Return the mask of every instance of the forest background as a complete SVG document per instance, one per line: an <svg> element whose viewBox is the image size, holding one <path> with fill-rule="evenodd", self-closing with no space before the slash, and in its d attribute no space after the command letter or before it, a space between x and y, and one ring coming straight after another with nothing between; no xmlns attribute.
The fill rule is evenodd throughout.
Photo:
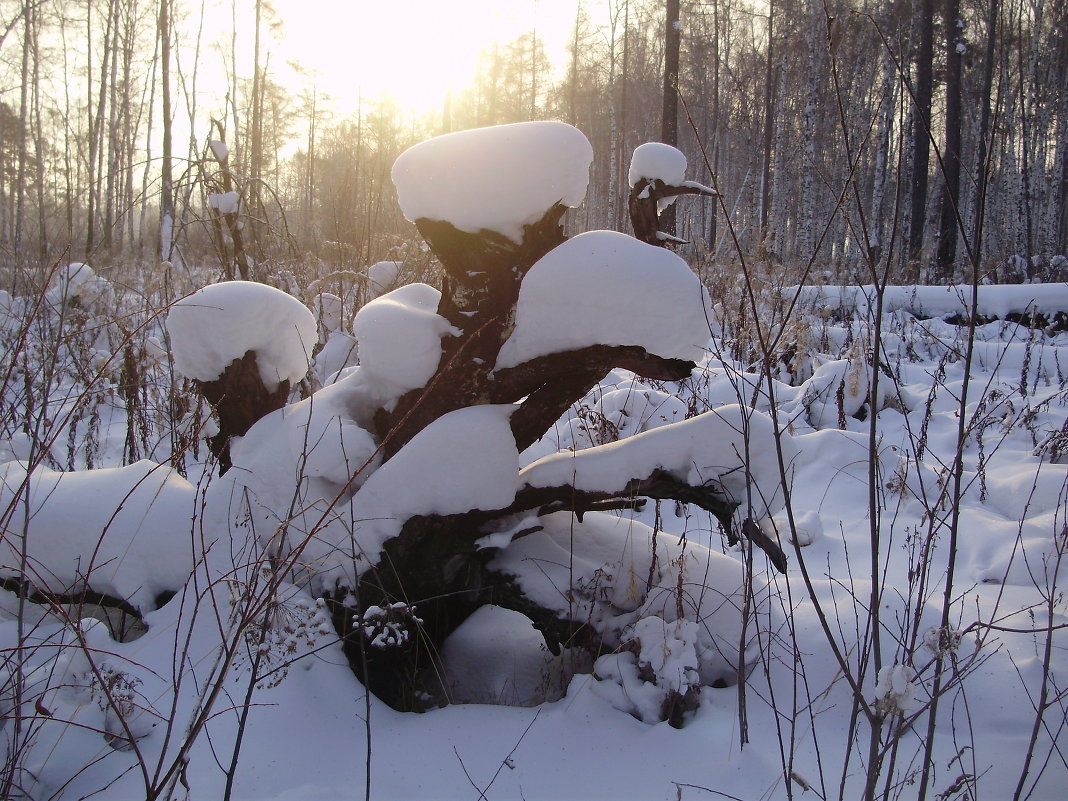
<svg viewBox="0 0 1068 801"><path fill-rule="evenodd" d="M299 63L272 58L295 24L268 0L3 0L0 10L0 259L7 266L47 268L64 260L89 260L96 268L217 263L221 274L264 278L299 271L305 280L355 271L382 259L406 260L416 273L430 261L397 205L388 173L396 157L411 144L446 131L535 119L560 119L577 125L593 143L595 155L586 205L570 216L570 228L626 230L627 162L634 146L671 137L663 99L677 90L677 145L689 157L693 178L718 187L725 203L679 202L678 235L693 242L683 253L697 267L745 256L777 273L845 283L869 280L873 264L897 283L958 281L973 259L993 281L1059 277L1049 258L1068 249L1068 4L1046 0L777 0L579 1L573 18L561 19L530 3L532 30L481 50L469 82L415 107L385 93L364 94L356 65L350 80L358 99L347 108L319 88L323 75ZM355 49L363 36L396 44L396 57L380 64L383 73L432 72L406 44L405 10L420 12L419 4L395 8L396 24L379 11L352 34ZM237 230L211 197L237 191L248 223ZM303 24L336 26L337 5L310 3ZM673 30L681 43L677 80L665 58ZM730 212L740 248L729 237L723 209ZM983 253L965 254L963 242L982 241ZM7 270L6 283L17 282L23 270ZM362 19L358 2L347 20Z"/></svg>

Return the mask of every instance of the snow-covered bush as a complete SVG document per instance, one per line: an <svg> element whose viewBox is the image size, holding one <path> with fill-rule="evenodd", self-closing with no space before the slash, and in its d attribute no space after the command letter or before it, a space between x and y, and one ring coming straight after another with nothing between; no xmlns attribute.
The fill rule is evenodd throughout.
<svg viewBox="0 0 1068 801"><path fill-rule="evenodd" d="M644 618L702 621L678 630L693 633L695 679L684 693L670 680L665 691L694 698L702 684L737 680L755 656L747 647L738 654L742 580L736 562L695 545L681 551L644 531L645 567L610 568L630 550L630 534L598 519L597 509L639 505L640 496L685 500L710 510L733 539L782 506L774 433L766 418L734 407L687 418L685 407L640 425L645 433L571 454L548 455L521 468L521 455L603 376L617 366L660 380L686 379L709 340L709 298L689 267L674 253L614 232L591 232L567 241L557 222L568 206L581 203L592 153L583 134L563 123L534 123L452 134L417 145L398 159L393 171L402 208L423 234L446 270L442 291L412 283L376 297L359 310L353 322L360 364L306 400L265 415L233 442L234 483L241 491L213 488L212 498L237 497L258 546L288 564L288 574L329 600L355 672L385 700L401 709L425 705L424 678L463 621L486 604L508 608L540 627L548 648L584 647L590 665L602 652L640 641ZM235 282L206 288L177 304L168 317L178 370L205 385L251 353L267 391L304 373L314 321L274 291ZM565 509L584 515L590 541L577 542L567 558L591 563L590 573L554 574L549 593L530 584L528 549ZM579 594L593 580L610 597L627 595L631 616L559 606L554 594ZM401 603L419 611L392 621L388 638L366 623L369 609L396 609ZM706 603L691 604L677 595L699 575L712 586ZM762 533L757 540L782 567L782 551ZM588 628L595 621L584 642L571 642L576 631ZM653 665L650 682L666 681Z"/></svg>

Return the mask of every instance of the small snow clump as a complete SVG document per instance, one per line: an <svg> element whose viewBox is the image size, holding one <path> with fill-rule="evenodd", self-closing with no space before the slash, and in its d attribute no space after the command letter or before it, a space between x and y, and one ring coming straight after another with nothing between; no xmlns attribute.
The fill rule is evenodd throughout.
<svg viewBox="0 0 1068 801"><path fill-rule="evenodd" d="M436 313L441 292L426 284L416 283L404 286L375 299L363 306L353 320L353 332L357 338L360 366L385 396L398 397L407 391L424 386L435 373L442 354L441 338L453 330L447 320Z"/></svg>

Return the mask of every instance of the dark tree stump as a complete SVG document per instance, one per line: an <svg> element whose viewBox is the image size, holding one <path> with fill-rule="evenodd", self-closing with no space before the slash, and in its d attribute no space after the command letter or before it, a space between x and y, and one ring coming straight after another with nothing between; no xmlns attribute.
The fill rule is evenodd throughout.
<svg viewBox="0 0 1068 801"><path fill-rule="evenodd" d="M229 450L230 440L235 436L242 436L262 417L284 406L290 393L289 380L282 381L272 393L265 387L260 375L255 351L249 350L241 357L230 363L219 378L209 382L195 381L198 388L211 405L215 413L219 426L219 433L207 439L209 448L220 464L220 476L232 466Z"/></svg>

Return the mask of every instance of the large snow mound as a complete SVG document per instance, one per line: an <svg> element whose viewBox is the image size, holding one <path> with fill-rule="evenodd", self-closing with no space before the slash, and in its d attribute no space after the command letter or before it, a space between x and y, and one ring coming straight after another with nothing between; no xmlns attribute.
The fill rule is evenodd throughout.
<svg viewBox="0 0 1068 801"><path fill-rule="evenodd" d="M484 229L499 233L519 243L525 226L536 222L557 203L574 208L584 200L593 153L589 142L579 130L563 122L538 121L455 132L417 144L402 154L393 165L392 176L402 211L409 220L429 219L449 222L461 231L476 233Z"/></svg>
<svg viewBox="0 0 1068 801"><path fill-rule="evenodd" d="M65 472L38 467L27 476L25 463L14 461L0 466L0 508L12 510L0 542L0 575L18 576L25 555L25 577L36 587L58 593L70 593L86 588L126 600L144 612L154 608L159 593L179 590L191 574L195 560L192 516L196 509L196 492L193 486L173 470L144 459L127 467Z"/></svg>
<svg viewBox="0 0 1068 801"><path fill-rule="evenodd" d="M496 369L512 367L539 356L596 345L640 346L650 353L666 358L700 360L710 337L706 291L685 262L674 253L613 231L593 231L576 236L549 252L534 265L523 280L517 305L515 330L499 352Z"/></svg>
<svg viewBox="0 0 1068 801"><path fill-rule="evenodd" d="M442 354L441 337L452 329L448 321L436 313L441 296L439 291L425 284L417 283L404 286L375 299L363 306L354 318L353 331L357 339L360 364L371 380L377 383L385 396L398 396L409 390L424 386L437 369Z"/></svg>
<svg viewBox="0 0 1068 801"><path fill-rule="evenodd" d="M639 146L633 151L628 177L631 188L644 179L653 180L659 179L668 186L681 186L685 180L687 161L686 156L673 146L657 142L649 142Z"/></svg>
<svg viewBox="0 0 1068 801"><path fill-rule="evenodd" d="M167 317L167 326L171 339L175 368L186 377L207 382L219 378L227 366L250 350L255 352L264 386L271 391L283 381L298 382L307 372L312 351L318 340L316 319L312 312L298 300L280 290L257 282L233 281L207 286L176 302Z"/></svg>

